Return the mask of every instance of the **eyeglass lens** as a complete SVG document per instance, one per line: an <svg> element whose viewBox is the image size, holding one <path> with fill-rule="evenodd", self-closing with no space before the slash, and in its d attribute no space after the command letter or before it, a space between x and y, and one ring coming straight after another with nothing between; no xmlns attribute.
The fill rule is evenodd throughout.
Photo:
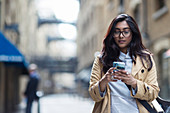
<svg viewBox="0 0 170 113"><path fill-rule="evenodd" d="M122 31L120 30L115 30L114 33L114 37L120 37L121 34L121 32L124 37L128 37L132 34L131 33L130 29L126 29Z"/></svg>

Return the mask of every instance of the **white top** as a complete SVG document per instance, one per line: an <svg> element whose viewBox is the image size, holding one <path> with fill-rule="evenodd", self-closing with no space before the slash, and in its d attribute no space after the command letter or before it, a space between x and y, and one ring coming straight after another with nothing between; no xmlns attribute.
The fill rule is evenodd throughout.
<svg viewBox="0 0 170 113"><path fill-rule="evenodd" d="M111 99L111 113L139 113L138 107L137 106L136 101L132 96L131 98L130 91L126 85L120 80L116 81L118 82L109 82L109 86L111 90L111 95L110 93ZM129 72L130 73L131 73L132 65L132 60L129 55L129 51L127 54L125 54L121 52L119 58L121 60L125 63L125 70Z"/></svg>

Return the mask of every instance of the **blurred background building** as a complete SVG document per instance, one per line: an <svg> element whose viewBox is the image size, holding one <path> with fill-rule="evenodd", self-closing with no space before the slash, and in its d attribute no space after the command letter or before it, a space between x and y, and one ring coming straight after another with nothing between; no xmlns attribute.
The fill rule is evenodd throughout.
<svg viewBox="0 0 170 113"><path fill-rule="evenodd" d="M34 41L35 25L37 25L33 23L36 22L34 12L35 14L34 9L35 9L31 2L27 2L16 0L17 1L4 0L0 0L0 28L2 35L1 33L0 40L0 46L1 44L0 55L0 113L10 113L14 111L19 103L20 103L22 95L22 91L21 90L24 85L24 80L20 79L24 76L20 76L28 74L27 66L28 66L26 58L24 56L30 57L31 52L35 50L30 47L35 46ZM32 17L31 19L28 17ZM31 39L28 37L32 37Z"/></svg>
<svg viewBox="0 0 170 113"><path fill-rule="evenodd" d="M35 63L38 65L38 69L41 76L41 81L38 89L41 90L46 94L59 93L67 92L72 93L77 93L77 94L87 98L89 97L88 91L91 69L95 56L98 55L101 50L103 38L110 23L115 16L121 13L127 13L133 16L136 20L140 28L143 38L144 44L153 52L155 61L156 61L158 72L158 79L161 90L159 95L163 98L170 99L170 26L170 1L166 0L97 0L99 1L91 0L60 0L63 5L57 3L58 0L0 0L0 76L0 113L13 113L17 108L23 97L22 92L23 94L28 78L28 72L27 68L29 63ZM66 14L67 20L59 18L63 16L58 13ZM71 17L77 17L78 10L79 11L78 20ZM64 8L60 10L54 9L59 7ZM74 12L68 14L69 10ZM75 5L70 5L75 1Z"/></svg>
<svg viewBox="0 0 170 113"><path fill-rule="evenodd" d="M38 65L38 70L41 76L41 81L39 86L39 90L43 91L45 95L55 93L60 93L68 91L74 92L75 86L74 79L77 61L76 54L76 44L75 40L76 36L76 20L68 20L70 21L63 20L56 16L55 12L53 12L53 9L50 9L51 3L53 8L57 5L56 1L48 0L10 0L0 0L0 32L1 30L0 39L0 101L0 113L12 113L18 109L19 105L24 98L23 93L25 89L27 81L29 80L28 71L28 66L30 63L34 63ZM72 28L74 30L65 29L67 33L63 33L62 27ZM75 8L79 9L78 5L78 1L75 0L71 0L72 4L75 1L77 3ZM73 19L74 15L70 15ZM68 9L66 7L62 6L63 8ZM73 32L70 35L69 32ZM70 39L65 39L68 37ZM62 4L60 3L58 6ZM77 12L78 15L78 9Z"/></svg>

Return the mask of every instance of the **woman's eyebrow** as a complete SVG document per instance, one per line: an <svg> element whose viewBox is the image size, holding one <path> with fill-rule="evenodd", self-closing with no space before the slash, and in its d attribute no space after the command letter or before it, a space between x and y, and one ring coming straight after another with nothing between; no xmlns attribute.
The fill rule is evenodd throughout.
<svg viewBox="0 0 170 113"><path fill-rule="evenodd" d="M129 27L125 27L124 29L123 27L123 30L130 29ZM122 30L119 28L114 28L117 30Z"/></svg>

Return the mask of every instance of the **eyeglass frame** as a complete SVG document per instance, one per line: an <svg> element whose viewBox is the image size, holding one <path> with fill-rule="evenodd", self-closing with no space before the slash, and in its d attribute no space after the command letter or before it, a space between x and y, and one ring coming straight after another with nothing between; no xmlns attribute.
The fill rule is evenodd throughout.
<svg viewBox="0 0 170 113"><path fill-rule="evenodd" d="M116 30L114 30L113 37L118 38L118 36L119 38L122 33L123 37L128 38L131 34L131 29L129 28L122 28L124 29L128 29L129 31L127 32L130 32L130 35L126 37L123 32L126 32L124 30L122 31L120 30L121 29L115 28L119 30L119 35L116 37L115 36L114 34Z"/></svg>

